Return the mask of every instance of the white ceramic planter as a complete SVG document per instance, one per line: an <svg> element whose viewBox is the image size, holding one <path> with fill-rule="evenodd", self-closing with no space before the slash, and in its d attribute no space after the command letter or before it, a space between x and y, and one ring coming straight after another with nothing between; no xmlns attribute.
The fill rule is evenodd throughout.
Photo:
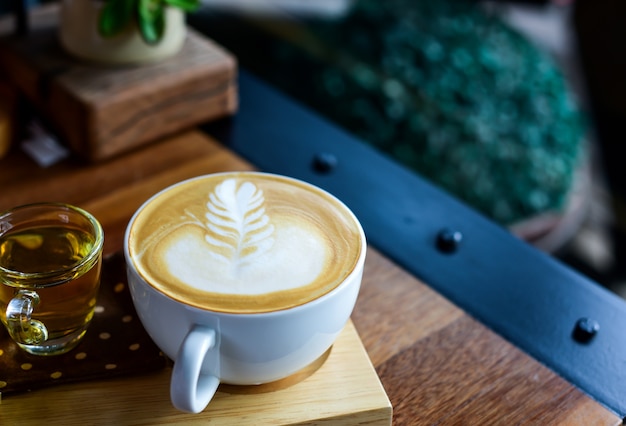
<svg viewBox="0 0 626 426"><path fill-rule="evenodd" d="M164 37L158 44L150 45L145 42L134 25L122 33L111 38L104 38L99 35L97 21L102 3L97 0L61 0L61 7L59 33L60 41L65 50L76 57L101 63L118 64L138 64L159 61L175 54L180 50L184 42L186 34L185 15L182 10L175 8L166 8L166 25Z"/></svg>

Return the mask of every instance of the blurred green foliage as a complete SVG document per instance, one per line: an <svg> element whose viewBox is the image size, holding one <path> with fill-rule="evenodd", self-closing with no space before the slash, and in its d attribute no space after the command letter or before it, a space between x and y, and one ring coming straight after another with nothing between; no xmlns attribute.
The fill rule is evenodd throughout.
<svg viewBox="0 0 626 426"><path fill-rule="evenodd" d="M446 190L450 192L501 224L510 224L544 212L562 210L584 149L585 119L572 98L562 73L547 55L496 17L488 14L475 3L462 0L358 0L350 13L338 20L310 21L294 30L274 27L283 42L274 43L262 54L269 65L263 77Z"/></svg>

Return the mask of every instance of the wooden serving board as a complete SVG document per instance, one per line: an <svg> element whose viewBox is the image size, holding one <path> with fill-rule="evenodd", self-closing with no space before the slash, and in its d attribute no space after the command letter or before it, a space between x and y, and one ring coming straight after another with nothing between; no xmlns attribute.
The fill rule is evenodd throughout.
<svg viewBox="0 0 626 426"><path fill-rule="evenodd" d="M20 37L11 35L8 18L0 24L0 68L37 108L48 124L72 150L88 160L96 161L105 159L198 124L235 113L237 106L236 73L237 67L235 58L220 46L190 29L182 51L173 57L156 63L138 66L108 66L86 62L72 57L64 51L57 40L58 7L51 6L33 10L31 18L32 28L28 35Z"/></svg>
<svg viewBox="0 0 626 426"><path fill-rule="evenodd" d="M3 400L0 412L0 425L37 425L42 418L63 420L63 424L77 424L88 418L88 424L99 425L117 424L136 425L161 424L193 424L232 425L288 425L319 424L343 426L347 424L390 425L392 416L391 405L353 325L349 322L325 358L318 361L321 365L314 365L284 380L261 386L236 386L222 385L207 408L201 414L188 414L180 412L171 405L169 398L170 369L141 376L139 381L135 376L108 381L98 380L59 386L30 393L11 395ZM91 401L77 410L76 401ZM145 410L147 401L152 408Z"/></svg>

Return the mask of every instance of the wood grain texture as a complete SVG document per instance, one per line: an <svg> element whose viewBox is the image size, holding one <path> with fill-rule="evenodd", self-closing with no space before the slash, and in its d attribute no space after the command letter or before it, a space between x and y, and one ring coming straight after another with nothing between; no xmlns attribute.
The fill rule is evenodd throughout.
<svg viewBox="0 0 626 426"><path fill-rule="evenodd" d="M547 425L563 424L588 425L620 425L622 421L554 373L470 317L466 313L370 247L366 261L363 285L352 317L394 407L394 425L431 424L469 424L492 425L510 424Z"/></svg>
<svg viewBox="0 0 626 426"><path fill-rule="evenodd" d="M430 288L370 247L366 262L362 288L352 319L393 406L394 425L437 424L529 424L620 425L621 420L589 397L476 321ZM39 169L16 149L0 162L0 209L43 198L75 203L91 211L100 219L105 229L106 250L111 253L121 249L123 231L132 213L149 196L172 183L196 175L227 170L242 170L255 168L230 152L216 141L197 132L188 132L101 164L86 165L69 160L48 169ZM189 421L209 421L203 415L192 417L171 411L167 395L169 376L164 373L49 388L3 402L0 413L16 413L44 400L45 406L42 415L52 423L56 420L77 419L86 424L101 420L122 424L131 416L150 420L149 424L170 424ZM126 411L125 401L133 398L133 405ZM87 405L83 411L74 408Z"/></svg>
<svg viewBox="0 0 626 426"><path fill-rule="evenodd" d="M155 63L139 66L122 66L108 67L75 59L63 51L57 40L57 9L54 5L33 11L31 31L28 37L0 37L0 64L9 76L46 117L50 124L75 152L92 161L105 159L206 121L232 114L237 108L236 59L220 46L190 29L181 51L173 57ZM5 25L0 24L0 36Z"/></svg>

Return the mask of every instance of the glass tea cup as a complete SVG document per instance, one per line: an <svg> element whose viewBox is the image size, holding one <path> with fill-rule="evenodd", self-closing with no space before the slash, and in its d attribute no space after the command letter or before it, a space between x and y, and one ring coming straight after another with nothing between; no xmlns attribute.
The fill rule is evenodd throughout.
<svg viewBox="0 0 626 426"><path fill-rule="evenodd" d="M104 234L101 226L94 216L82 209L63 203L38 203L17 207L0 214L0 319L15 342L24 350L34 355L55 355L67 352L76 346L82 339L93 316L99 285Z"/></svg>

